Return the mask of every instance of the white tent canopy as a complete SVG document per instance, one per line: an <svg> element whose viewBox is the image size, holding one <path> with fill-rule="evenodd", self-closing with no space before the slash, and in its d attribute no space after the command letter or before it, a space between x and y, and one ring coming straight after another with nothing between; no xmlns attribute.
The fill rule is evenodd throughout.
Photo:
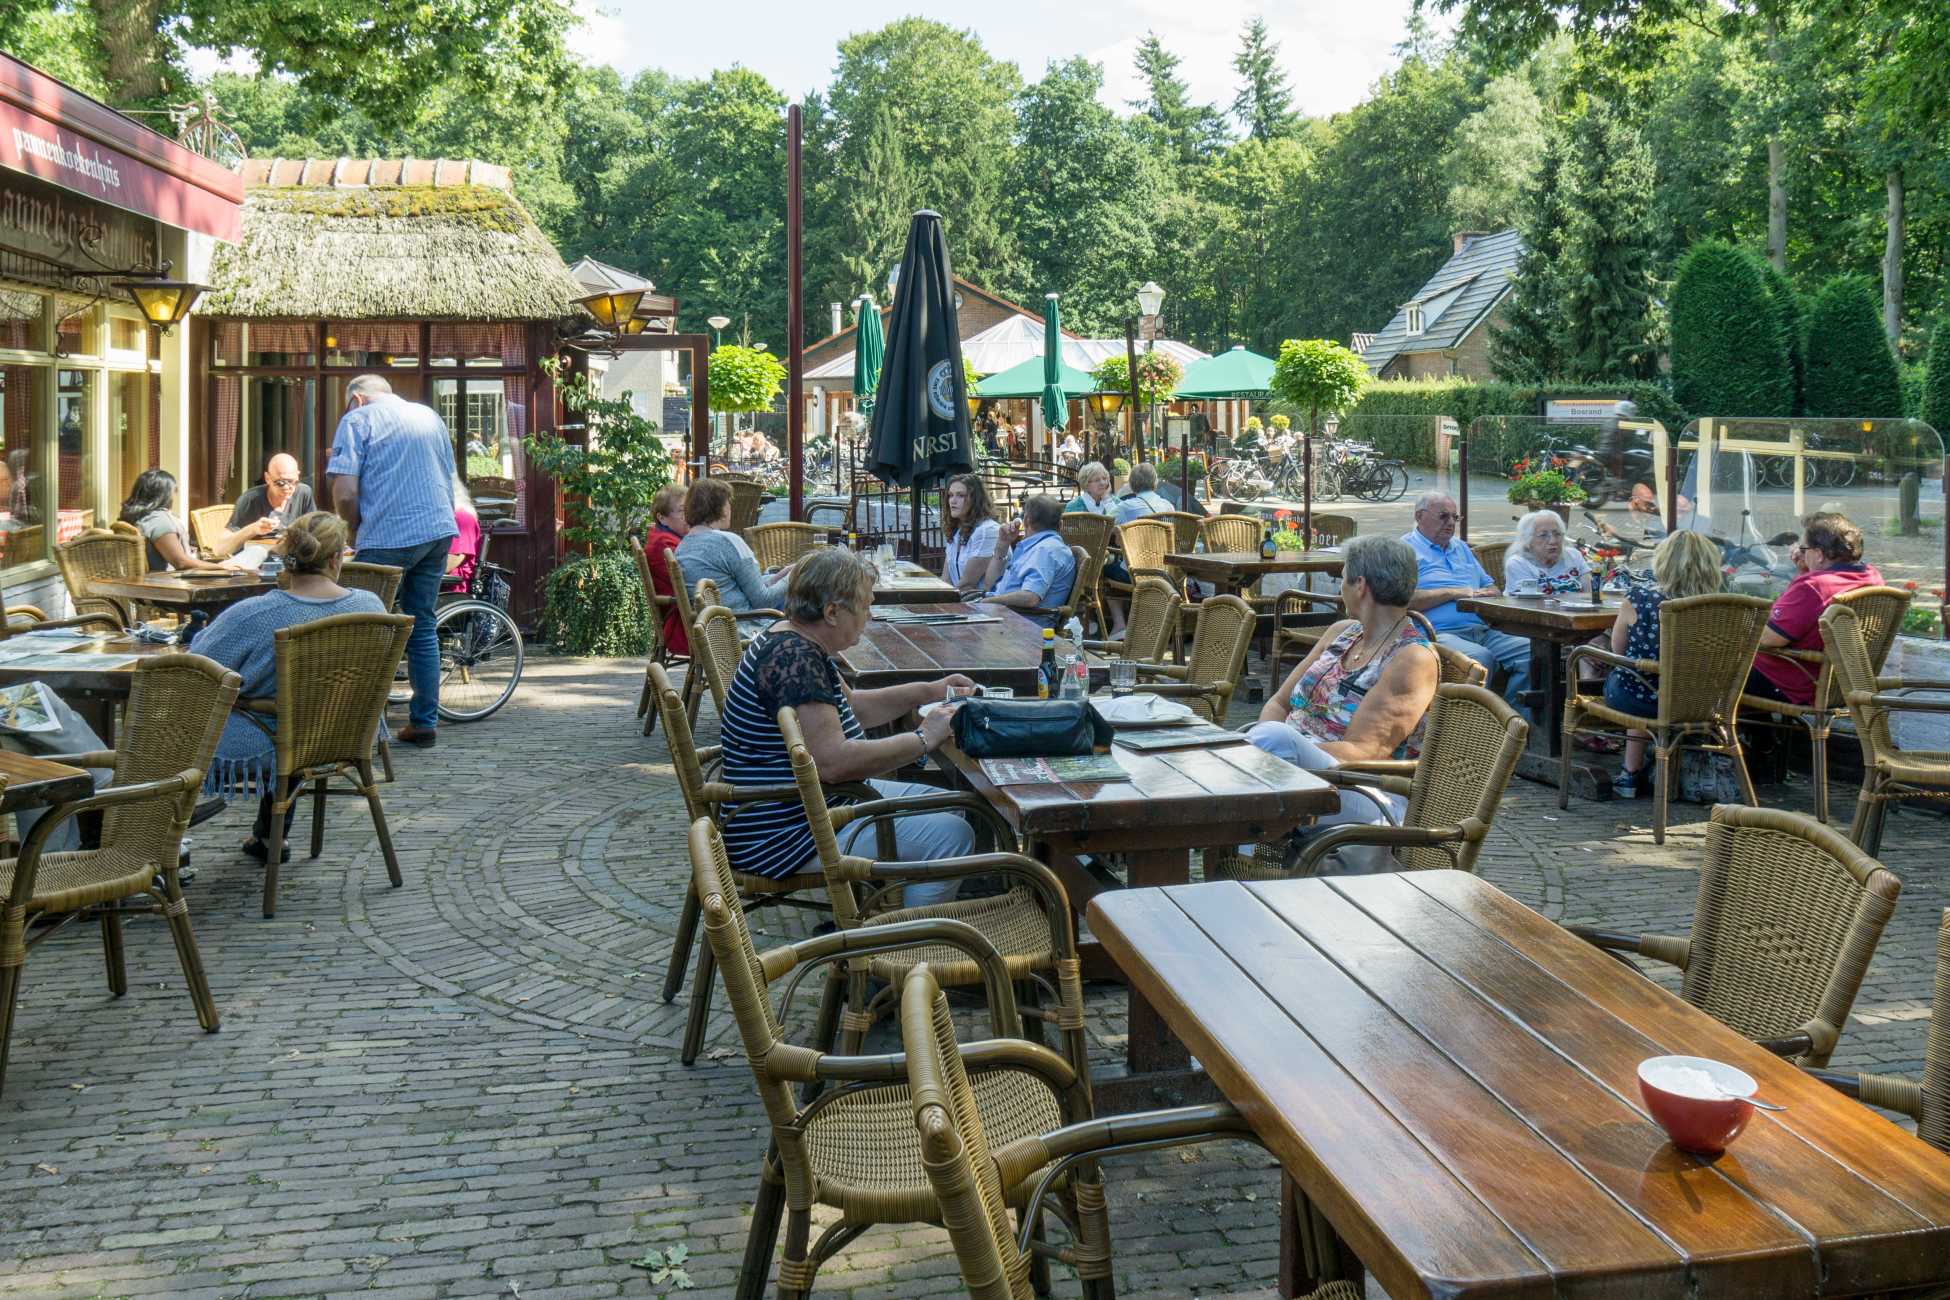
<svg viewBox="0 0 1950 1300"><path fill-rule="evenodd" d="M997 374L1027 360L1043 356L1043 322L1028 316L1011 316L962 342L963 356L978 375ZM1108 356L1125 354L1124 339L1064 339L1062 347L1063 361L1077 369L1090 373ZM855 362L852 350L808 372L805 380L828 385L851 383ZM1185 366L1209 354L1177 340L1157 340L1153 349L1171 356Z"/></svg>

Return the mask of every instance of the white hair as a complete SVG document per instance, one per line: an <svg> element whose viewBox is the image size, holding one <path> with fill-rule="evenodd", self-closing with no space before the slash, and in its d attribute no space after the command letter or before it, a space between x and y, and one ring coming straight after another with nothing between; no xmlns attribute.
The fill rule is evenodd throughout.
<svg viewBox="0 0 1950 1300"><path fill-rule="evenodd" d="M1559 525L1561 532L1563 521L1555 511L1547 509L1539 509L1523 515L1517 523L1514 545L1517 551L1526 554L1533 554L1531 549L1537 529L1544 522L1548 521Z"/></svg>
<svg viewBox="0 0 1950 1300"><path fill-rule="evenodd" d="M470 493L465 483L457 472L452 477L451 486L456 510L464 510L471 514L478 514Z"/></svg>
<svg viewBox="0 0 1950 1300"><path fill-rule="evenodd" d="M346 389L348 403L352 397L359 396L369 397L389 394L393 391L389 381L385 377L375 374L364 374L356 377L348 382Z"/></svg>
<svg viewBox="0 0 1950 1300"><path fill-rule="evenodd" d="M1417 496L1412 513L1418 514L1432 505L1441 502L1454 502L1455 499L1451 493L1440 489L1431 489Z"/></svg>

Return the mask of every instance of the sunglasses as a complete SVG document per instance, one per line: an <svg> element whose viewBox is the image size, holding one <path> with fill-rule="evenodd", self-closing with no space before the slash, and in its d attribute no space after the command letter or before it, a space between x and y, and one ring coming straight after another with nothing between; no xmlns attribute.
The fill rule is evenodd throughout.
<svg viewBox="0 0 1950 1300"><path fill-rule="evenodd" d="M286 489L293 488L299 484L300 480L292 478L277 478L269 480L271 485Z"/></svg>

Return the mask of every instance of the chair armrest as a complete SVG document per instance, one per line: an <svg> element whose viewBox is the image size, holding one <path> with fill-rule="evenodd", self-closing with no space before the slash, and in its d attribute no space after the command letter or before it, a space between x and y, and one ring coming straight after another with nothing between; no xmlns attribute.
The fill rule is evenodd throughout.
<svg viewBox="0 0 1950 1300"><path fill-rule="evenodd" d="M1086 640L1080 642L1080 648L1086 651L1095 652L1121 653L1126 642L1122 639L1103 641Z"/></svg>
<svg viewBox="0 0 1950 1300"><path fill-rule="evenodd" d="M116 633L127 631L119 619L105 612L97 611L64 619L54 620L42 619L20 629L21 632L91 627L96 627ZM17 610L34 609L32 606L8 607L7 613L11 615Z"/></svg>
<svg viewBox="0 0 1950 1300"><path fill-rule="evenodd" d="M1335 771L1343 773L1412 778L1417 768L1419 759L1375 759L1342 763Z"/></svg>
<svg viewBox="0 0 1950 1300"><path fill-rule="evenodd" d="M1647 934L1633 935L1582 926L1568 926L1571 933L1604 951L1632 953L1684 969L1688 967L1690 959L1690 941L1688 937Z"/></svg>
<svg viewBox="0 0 1950 1300"><path fill-rule="evenodd" d="M1836 1090L1865 1104L1907 1115L1915 1119L1921 1120L1925 1097L1924 1088L1917 1081L1899 1076L1848 1072L1819 1068L1803 1067L1804 1072Z"/></svg>
<svg viewBox="0 0 1950 1300"><path fill-rule="evenodd" d="M1484 825L1469 818L1464 825L1430 828L1377 825L1351 825L1335 826L1308 840L1296 867L1298 874L1311 874L1324 857L1344 846L1361 844L1382 847L1440 847L1449 853L1452 863L1459 861L1450 845L1465 842Z"/></svg>
<svg viewBox="0 0 1950 1300"><path fill-rule="evenodd" d="M1805 1031L1781 1037L1755 1040L1757 1045L1776 1055L1787 1057L1805 1056L1818 1051L1817 1037L1812 1031ZM1832 1037L1828 1047L1832 1050Z"/></svg>
<svg viewBox="0 0 1950 1300"><path fill-rule="evenodd" d="M1928 700L1881 691L1873 693L1859 692L1848 692L1847 703L1854 707L1869 705L1894 711L1941 713L1950 713L1950 699ZM1950 689L1950 683L1934 683L1936 689Z"/></svg>
<svg viewBox="0 0 1950 1300"><path fill-rule="evenodd" d="M1075 957L1075 947L1069 902L1063 885L1050 868L1019 853L986 853L926 862L872 861L855 857L842 857L838 872L843 878L881 884L935 882L992 874L1022 881L1038 895L1050 924L1052 947L1059 959Z"/></svg>
<svg viewBox="0 0 1950 1300"><path fill-rule="evenodd" d="M839 930L769 950L758 957L768 987L796 968L812 968L838 959L877 954L909 948L947 945L960 950L981 967L993 1032L997 1038L1020 1038L1020 1020L1007 963L992 941L969 923L946 917L924 917L893 923Z"/></svg>
<svg viewBox="0 0 1950 1300"><path fill-rule="evenodd" d="M1566 668L1567 679L1575 680L1575 669L1585 658L1617 667L1631 668L1643 674L1656 676L1659 672L1659 663L1654 660L1635 659L1586 643L1573 646L1567 657Z"/></svg>
<svg viewBox="0 0 1950 1300"><path fill-rule="evenodd" d="M1003 852L1012 852L1016 841L1014 831L985 799L965 791L945 792L937 795L903 796L897 799L882 798L869 788L869 792L875 796L871 801L832 808L831 817L836 830L860 821L880 821L944 811L971 813L979 820L986 822L998 838L996 844L1009 846Z"/></svg>
<svg viewBox="0 0 1950 1300"><path fill-rule="evenodd" d="M1339 768L1318 770L1313 773L1329 785L1341 787L1376 789L1407 798L1412 792L1412 780L1406 777Z"/></svg>
<svg viewBox="0 0 1950 1300"><path fill-rule="evenodd" d="M1904 690L1925 690L1950 691L1950 680L1878 677L1875 683L1877 692L1886 692Z"/></svg>
<svg viewBox="0 0 1950 1300"><path fill-rule="evenodd" d="M1189 665L1157 663L1142 660L1136 661L1136 671L1141 676L1160 676L1182 681L1189 679Z"/></svg>
<svg viewBox="0 0 1950 1300"><path fill-rule="evenodd" d="M113 751L89 751L83 753L46 755L47 760L81 768L105 768L112 769L115 765L118 755Z"/></svg>
<svg viewBox="0 0 1950 1300"><path fill-rule="evenodd" d="M1140 682L1134 685L1134 691L1165 697L1204 696L1230 692L1233 688L1232 684L1220 683L1183 682L1153 683Z"/></svg>
<svg viewBox="0 0 1950 1300"><path fill-rule="evenodd" d="M1797 649L1786 647L1778 647L1764 652L1787 660L1794 660L1817 665L1827 664L1826 656L1822 651L1810 649Z"/></svg>
<svg viewBox="0 0 1950 1300"><path fill-rule="evenodd" d="M1327 593L1313 593L1298 589L1290 589L1279 594L1276 600L1276 613L1282 617L1289 612L1304 613L1302 606L1313 605L1345 612L1344 602L1338 597ZM1287 607L1291 604L1296 607L1291 610Z"/></svg>
<svg viewBox="0 0 1950 1300"><path fill-rule="evenodd" d="M273 716L278 713L275 697L248 697L238 699L235 706L248 712Z"/></svg>
<svg viewBox="0 0 1950 1300"><path fill-rule="evenodd" d="M204 773L186 768L175 776L127 786L110 787L82 800L56 805L37 821L21 846L17 861L37 861L47 840L55 830L82 813L170 798L180 800L200 789ZM175 863L172 858L165 868L173 871ZM182 811L186 819L189 810L186 806Z"/></svg>

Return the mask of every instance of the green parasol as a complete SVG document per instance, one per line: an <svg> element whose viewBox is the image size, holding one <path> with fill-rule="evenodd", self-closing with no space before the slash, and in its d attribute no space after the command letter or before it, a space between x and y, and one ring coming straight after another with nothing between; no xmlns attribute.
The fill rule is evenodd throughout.
<svg viewBox="0 0 1950 1300"><path fill-rule="evenodd" d="M885 341L881 315L870 295L863 294L856 302L856 349L852 391L857 396L856 406L862 416L870 415L880 378L885 351Z"/></svg>
<svg viewBox="0 0 1950 1300"><path fill-rule="evenodd" d="M1177 400L1249 399L1270 397L1275 361L1236 345L1228 351L1195 361L1186 367L1175 395Z"/></svg>
<svg viewBox="0 0 1950 1300"><path fill-rule="evenodd" d="M1050 293L1045 295L1044 338L1044 381L1041 395L1044 423L1051 432L1062 431L1067 424L1068 406L1063 373L1066 369L1061 360L1062 335L1058 294Z"/></svg>
<svg viewBox="0 0 1950 1300"><path fill-rule="evenodd" d="M1007 369L979 380L974 391L978 397L993 399L1041 399L1045 393L1047 357L1031 357ZM1057 381L1065 400L1096 392L1095 379L1088 373L1077 369L1066 362L1060 362Z"/></svg>

